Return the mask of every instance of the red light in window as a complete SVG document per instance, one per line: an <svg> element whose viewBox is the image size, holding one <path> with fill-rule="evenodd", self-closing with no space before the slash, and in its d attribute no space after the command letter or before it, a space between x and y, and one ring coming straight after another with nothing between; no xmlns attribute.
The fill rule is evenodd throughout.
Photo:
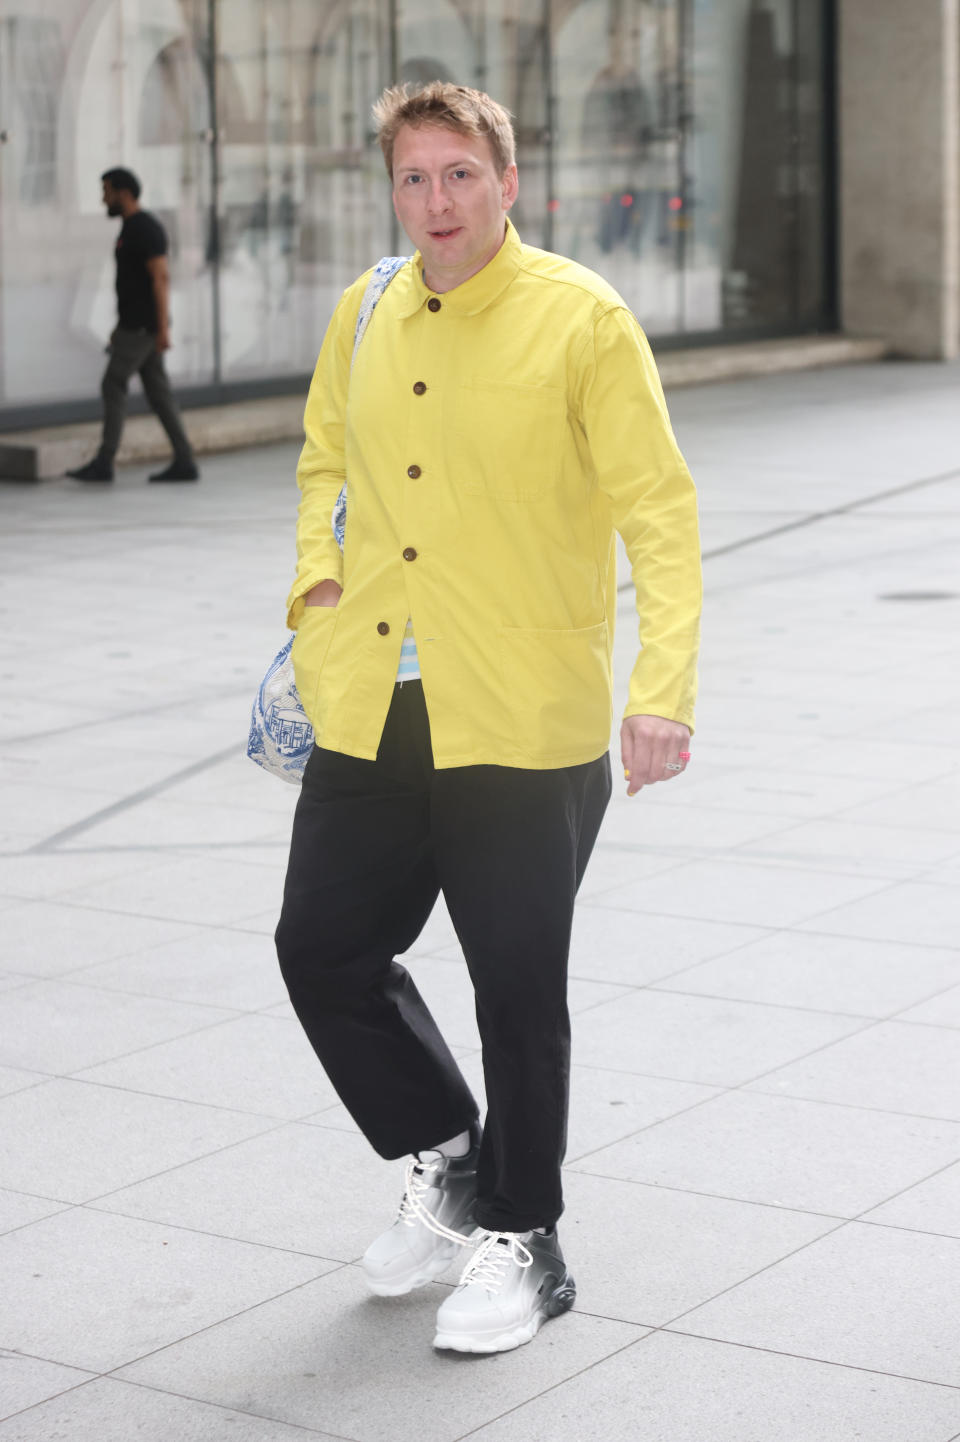
<svg viewBox="0 0 960 1442"><path fill-rule="evenodd" d="M682 196L672 196L669 201L669 209L674 212L676 212L682 209L684 204Z"/></svg>
<svg viewBox="0 0 960 1442"><path fill-rule="evenodd" d="M548 201L547 208L549 212L554 213L559 209L560 202L556 199L552 199Z"/></svg>
<svg viewBox="0 0 960 1442"><path fill-rule="evenodd" d="M634 202L634 197L628 193L623 193L620 198L620 205L624 208L628 208L632 206Z"/></svg>

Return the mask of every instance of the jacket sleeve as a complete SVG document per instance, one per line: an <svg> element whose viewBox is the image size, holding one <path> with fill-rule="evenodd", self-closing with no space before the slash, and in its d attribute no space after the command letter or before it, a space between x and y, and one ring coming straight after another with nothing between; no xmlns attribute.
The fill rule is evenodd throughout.
<svg viewBox="0 0 960 1442"><path fill-rule="evenodd" d="M303 596L323 579L333 579L342 585L343 571L342 557L332 530L332 512L345 479L346 406L356 318L366 281L364 276L344 293L331 319L309 389L304 418L305 441L297 466L297 481L300 492L297 527L297 573L287 600L287 625L296 631L303 611Z"/></svg>
<svg viewBox="0 0 960 1442"><path fill-rule="evenodd" d="M697 504L693 481L673 435L660 381L648 342L634 316L623 307L606 309L595 321L582 358L581 418L600 487L610 504L614 524L623 539L631 565L639 624L640 653L632 671L624 716L652 714L693 726L702 589Z"/></svg>

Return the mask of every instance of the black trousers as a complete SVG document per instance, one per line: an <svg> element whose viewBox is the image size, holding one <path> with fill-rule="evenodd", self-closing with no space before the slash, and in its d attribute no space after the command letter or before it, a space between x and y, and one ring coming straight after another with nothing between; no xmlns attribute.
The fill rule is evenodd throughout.
<svg viewBox="0 0 960 1442"><path fill-rule="evenodd" d="M570 1043L566 990L568 953L575 896L612 789L608 756L576 767L539 771L484 765L438 770L433 767L428 718L420 682L397 685L375 762L315 748L307 765L296 813L277 944L279 960L294 1008L334 1087L372 1146L387 1159L430 1148L460 1133L478 1116L478 1105L408 972L394 958L414 944L442 889L475 989L488 1107L478 1171L478 1224L491 1230L522 1231L553 1224L562 1211L560 1167L565 1152Z"/></svg>
<svg viewBox="0 0 960 1442"><path fill-rule="evenodd" d="M170 441L176 460L186 465L193 463L193 452L183 427L161 353L156 350L156 335L144 330L130 330L118 326L113 332L108 349L110 358L101 382L101 391L104 407L103 429L99 454L105 460L112 463L119 445L126 417L128 385L133 375L138 372L148 402L160 421Z"/></svg>

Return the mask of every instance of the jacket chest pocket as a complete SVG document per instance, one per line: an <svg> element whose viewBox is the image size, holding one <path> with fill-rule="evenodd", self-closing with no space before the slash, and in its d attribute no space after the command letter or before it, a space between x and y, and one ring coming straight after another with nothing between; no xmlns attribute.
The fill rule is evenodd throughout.
<svg viewBox="0 0 960 1442"><path fill-rule="evenodd" d="M520 502L548 493L556 487L559 477L566 420L565 393L559 388L512 384L478 380L458 389L455 400L450 463L452 485L467 494L482 495Z"/></svg>

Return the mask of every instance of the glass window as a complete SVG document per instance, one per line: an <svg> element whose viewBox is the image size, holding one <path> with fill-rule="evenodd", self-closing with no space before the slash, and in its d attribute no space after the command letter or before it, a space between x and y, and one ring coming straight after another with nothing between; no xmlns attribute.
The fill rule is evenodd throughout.
<svg viewBox="0 0 960 1442"><path fill-rule="evenodd" d="M443 78L487 89L515 115L521 184L513 216L524 240L577 258L612 281L655 339L816 329L828 318L826 94L830 0L392 0L53 0L0 0L0 409L88 397L94 412L104 345L115 321L113 243L118 223L105 221L98 177L109 165L128 165L144 182L143 202L167 227L171 253L174 379L194 386L309 374L330 314L343 288L384 253L408 247L396 224L369 111L388 82Z"/></svg>
<svg viewBox="0 0 960 1442"><path fill-rule="evenodd" d="M100 174L112 165L123 164L137 172L144 186L143 202L166 226L171 246L173 338L169 367L178 379L206 380L212 377L213 332L210 282L205 246L209 182L204 129L209 126L209 99L200 67L181 58L193 52L200 0L116 0L94 7L85 0L0 0L0 127L8 137L0 149L0 298L2 322L1 403L5 405L63 401L97 392L105 344L115 322L113 247L119 222L106 219L100 196Z"/></svg>
<svg viewBox="0 0 960 1442"><path fill-rule="evenodd" d="M295 0L220 0L217 21L217 87L219 119L220 313L223 376L226 380L311 371L332 310L343 289L390 248L390 201L380 154L370 134L370 108L388 77L389 40L383 7L370 0L352 0L351 5Z"/></svg>
<svg viewBox="0 0 960 1442"><path fill-rule="evenodd" d="M696 330L786 329L815 327L825 311L823 254L826 195L824 127L824 7L801 0L697 0L693 8L691 61L692 123L687 210L690 241L686 328Z"/></svg>

